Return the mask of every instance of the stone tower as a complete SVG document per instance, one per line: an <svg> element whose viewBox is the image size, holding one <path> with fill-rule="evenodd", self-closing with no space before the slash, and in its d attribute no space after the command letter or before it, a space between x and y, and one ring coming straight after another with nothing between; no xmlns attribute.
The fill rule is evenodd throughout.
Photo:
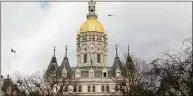
<svg viewBox="0 0 193 96"><path fill-rule="evenodd" d="M89 1L88 4L88 10L89 12L86 17L87 19L81 26L79 31L77 34L77 67L85 67L89 68L98 67L103 68L108 67L107 56L108 58L108 50L107 35L102 24L97 20L97 15L95 12L95 6L96 2L92 1Z"/></svg>

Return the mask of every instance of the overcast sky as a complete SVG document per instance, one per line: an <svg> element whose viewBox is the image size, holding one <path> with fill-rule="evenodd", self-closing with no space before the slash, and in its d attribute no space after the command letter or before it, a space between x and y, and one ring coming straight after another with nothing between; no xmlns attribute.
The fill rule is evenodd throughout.
<svg viewBox="0 0 193 96"><path fill-rule="evenodd" d="M59 66L60 65L64 56L65 52L65 45L68 44L68 55L70 62L71 67L76 65L76 38L77 30L79 30L80 26L86 19L86 15L88 12L88 2L52 2L47 3L39 2L2 2L1 16L2 20L1 24L1 53L1 71L3 75L6 75L9 70L10 73L19 71L25 74L30 74L41 70L45 70L49 64L52 56L53 56L53 46L56 45L56 55ZM127 53L127 47L129 43L130 47L130 53L135 56L149 61L157 57L167 49L177 49L181 47L181 43L184 39L192 36L192 2L96 2L96 13L98 14L98 18L99 22L103 24L108 35L108 44L109 52L108 56L109 65L112 65L115 54L115 44L118 44L118 53L121 58L126 51ZM10 54L10 46L17 52ZM115 16L108 17L107 15L110 13Z"/></svg>

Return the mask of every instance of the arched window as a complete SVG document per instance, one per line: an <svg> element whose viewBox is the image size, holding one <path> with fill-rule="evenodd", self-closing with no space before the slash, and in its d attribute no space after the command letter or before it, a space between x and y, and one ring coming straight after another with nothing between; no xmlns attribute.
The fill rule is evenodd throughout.
<svg viewBox="0 0 193 96"><path fill-rule="evenodd" d="M93 84L92 88L92 92L95 92L95 86Z"/></svg>
<svg viewBox="0 0 193 96"><path fill-rule="evenodd" d="M83 87L79 86L79 92L82 92L82 88Z"/></svg>
<svg viewBox="0 0 193 96"><path fill-rule="evenodd" d="M73 92L77 92L77 86L74 86Z"/></svg>
<svg viewBox="0 0 193 96"><path fill-rule="evenodd" d="M106 88L106 92L109 92L109 86L107 84Z"/></svg>
<svg viewBox="0 0 193 96"><path fill-rule="evenodd" d="M120 72L117 72L117 77L120 77Z"/></svg>
<svg viewBox="0 0 193 96"><path fill-rule="evenodd" d="M88 87L88 92L92 91L91 90L90 84Z"/></svg>
<svg viewBox="0 0 193 96"><path fill-rule="evenodd" d="M104 72L103 75L103 77L106 77L106 72Z"/></svg>
<svg viewBox="0 0 193 96"><path fill-rule="evenodd" d="M115 85L115 91L118 91L118 87L119 86Z"/></svg>
<svg viewBox="0 0 193 96"><path fill-rule="evenodd" d="M87 63L87 54L85 52L84 57L84 63Z"/></svg>
<svg viewBox="0 0 193 96"><path fill-rule="evenodd" d="M100 63L100 54L97 54L97 63Z"/></svg>
<svg viewBox="0 0 193 96"><path fill-rule="evenodd" d="M104 92L104 86L102 84L101 88L101 92Z"/></svg>
<svg viewBox="0 0 193 96"><path fill-rule="evenodd" d="M93 75L93 72L90 72L90 76L92 79Z"/></svg>
<svg viewBox="0 0 193 96"><path fill-rule="evenodd" d="M76 73L76 77L79 78L80 78L80 73Z"/></svg>

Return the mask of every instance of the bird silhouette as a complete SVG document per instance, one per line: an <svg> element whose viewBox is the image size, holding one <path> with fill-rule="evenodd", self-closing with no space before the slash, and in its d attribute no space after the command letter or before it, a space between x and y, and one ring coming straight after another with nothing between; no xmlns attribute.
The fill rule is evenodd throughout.
<svg viewBox="0 0 193 96"><path fill-rule="evenodd" d="M109 14L107 15L109 16L113 16L115 15Z"/></svg>

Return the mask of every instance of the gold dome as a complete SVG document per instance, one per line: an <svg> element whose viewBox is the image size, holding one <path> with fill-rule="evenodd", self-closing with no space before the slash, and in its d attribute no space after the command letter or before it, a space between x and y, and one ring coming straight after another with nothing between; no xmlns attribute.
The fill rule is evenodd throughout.
<svg viewBox="0 0 193 96"><path fill-rule="evenodd" d="M98 32L105 33L105 31L103 25L98 21L97 20L95 17L89 17L81 26L79 31L79 35L81 33L92 31Z"/></svg>

